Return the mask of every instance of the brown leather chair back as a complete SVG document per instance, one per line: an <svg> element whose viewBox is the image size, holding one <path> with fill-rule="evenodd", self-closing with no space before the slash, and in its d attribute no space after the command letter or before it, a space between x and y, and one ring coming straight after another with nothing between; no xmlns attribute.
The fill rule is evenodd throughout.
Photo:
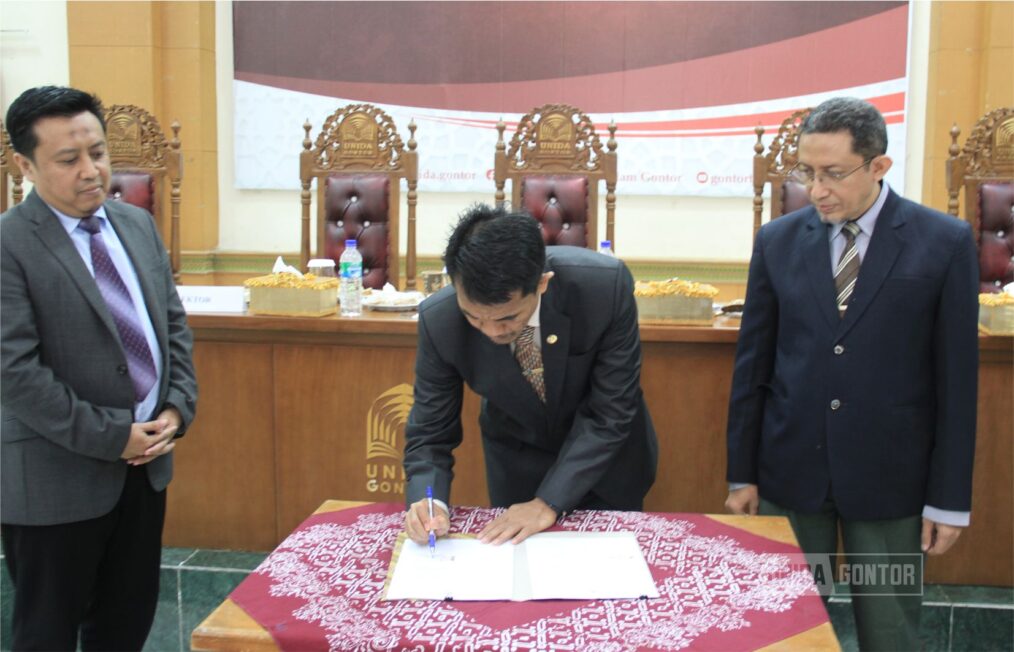
<svg viewBox="0 0 1014 652"><path fill-rule="evenodd" d="M11 146L9 134L0 119L0 214L17 204L23 199L23 176L13 157L14 151Z"/></svg>
<svg viewBox="0 0 1014 652"><path fill-rule="evenodd" d="M180 265L180 212L182 169L182 157L179 138L180 124L175 120L171 126L173 134L171 141L167 139L157 119L145 109L132 105L113 105L105 108L106 135L111 167L110 199L129 203L149 211L153 216L163 238L167 243L173 274L178 280Z"/></svg>
<svg viewBox="0 0 1014 652"><path fill-rule="evenodd" d="M946 164L946 177L948 192L948 213L959 217L959 192L964 187L964 219L972 225L978 245L981 292L998 292L1005 285L1014 281L1014 107L1002 107L983 116L973 128L963 148L959 149L957 142L960 130L955 123L951 130L950 156Z"/></svg>
<svg viewBox="0 0 1014 652"><path fill-rule="evenodd" d="M497 206L504 204L506 181L511 180L512 205L531 214L542 224L544 239L547 245L570 245L598 248L598 187L600 180L606 183L606 238L615 245L614 225L615 217L616 157L615 122L609 125L609 139L604 150L591 119L574 106L552 104L536 108L521 118L508 146L504 141L505 123L499 120L494 170Z"/></svg>
<svg viewBox="0 0 1014 652"><path fill-rule="evenodd" d="M354 104L340 108L327 119L315 141L310 140L311 124L303 124L305 135L300 160L302 218L301 265L304 270L310 258L310 185L317 178L316 245L314 258L332 258L337 263L348 239L355 239L363 258L363 287L380 288L387 282L402 289L399 265L400 179L407 179L407 253L404 288L416 288L416 216L418 169L414 121L409 124L410 137L406 148L390 116L371 104Z"/></svg>
<svg viewBox="0 0 1014 652"><path fill-rule="evenodd" d="M797 154L799 131L802 123L812 110L808 108L793 113L782 122L774 139L765 154L762 138L765 131L761 125L754 129L758 139L754 145L754 162L753 175L754 197L753 201L754 221L753 233L755 237L762 224L764 185L769 183L771 187L770 210L770 219L774 219L811 204L806 186L794 181L787 176L799 160Z"/></svg>

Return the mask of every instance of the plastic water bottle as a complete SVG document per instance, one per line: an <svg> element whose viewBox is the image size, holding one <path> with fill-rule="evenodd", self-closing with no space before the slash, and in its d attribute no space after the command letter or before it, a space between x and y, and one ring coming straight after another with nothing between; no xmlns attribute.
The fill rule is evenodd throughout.
<svg viewBox="0 0 1014 652"><path fill-rule="evenodd" d="M340 280L340 310L342 316L351 317L361 316L362 307L362 268L363 258L357 247L357 240L351 239L345 241L345 249L339 260Z"/></svg>
<svg viewBox="0 0 1014 652"><path fill-rule="evenodd" d="M607 240L602 240L600 244L598 251L600 253L612 257L616 257L612 249L611 241Z"/></svg>

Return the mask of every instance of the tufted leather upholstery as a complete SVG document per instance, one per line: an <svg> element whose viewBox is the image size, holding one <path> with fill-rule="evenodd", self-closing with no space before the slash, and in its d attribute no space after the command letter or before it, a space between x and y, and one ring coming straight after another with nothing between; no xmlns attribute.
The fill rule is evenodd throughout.
<svg viewBox="0 0 1014 652"><path fill-rule="evenodd" d="M371 288L381 288L388 280L388 264L391 248L389 233L389 177L385 174L361 174L349 175L333 174L326 178L325 201L325 257L338 261L345 247L345 239L356 239L358 249L363 257L363 286Z"/></svg>
<svg viewBox="0 0 1014 652"><path fill-rule="evenodd" d="M979 188L977 212L979 255L981 292L997 292L1005 285L1014 281L1014 183L991 182L982 184Z"/></svg>
<svg viewBox="0 0 1014 652"><path fill-rule="evenodd" d="M109 197L114 200L126 202L143 209L154 215L156 212L154 202L155 190L155 180L151 174L140 172L120 172L114 171L111 176Z"/></svg>
<svg viewBox="0 0 1014 652"><path fill-rule="evenodd" d="M586 177L573 175L559 175L539 176L531 175L523 178L521 182L521 195L522 209L534 217L541 223L544 241L548 245L567 245L583 247L590 247L595 244L589 241L588 216L588 181Z"/></svg>
<svg viewBox="0 0 1014 652"><path fill-rule="evenodd" d="M804 185L794 181L788 180L781 183L781 216L808 206L811 204L807 188ZM778 217L772 214L772 218Z"/></svg>

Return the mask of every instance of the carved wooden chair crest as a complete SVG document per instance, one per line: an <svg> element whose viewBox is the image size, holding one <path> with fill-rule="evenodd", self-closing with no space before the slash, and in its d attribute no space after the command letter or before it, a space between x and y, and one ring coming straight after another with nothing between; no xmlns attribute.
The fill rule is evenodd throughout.
<svg viewBox="0 0 1014 652"><path fill-rule="evenodd" d="M180 264L180 212L182 169L182 157L179 137L180 125L177 120L172 123L172 139L168 141L157 119L145 109L132 105L112 105L105 109L107 145L112 169L110 199L130 203L149 211L153 216L160 231L167 240L173 275L178 279Z"/></svg>
<svg viewBox="0 0 1014 652"><path fill-rule="evenodd" d="M2 192L0 196L0 213L5 212L8 208L18 204L23 198L23 176L13 157L14 151L11 145L9 134L0 120L0 188Z"/></svg>
<svg viewBox="0 0 1014 652"><path fill-rule="evenodd" d="M498 137L495 156L494 177L496 188L495 198L498 205L505 203L505 184L510 179L512 187L512 204L516 210L525 210L541 222L546 243L582 246L596 248L598 231L598 186L600 181L606 181L606 238L615 245L614 229L617 170L615 123L608 125L609 138L604 149L592 120L578 108L561 104L548 104L536 108L521 118L508 146L504 140L505 124L502 120L497 123Z"/></svg>
<svg viewBox="0 0 1014 652"><path fill-rule="evenodd" d="M305 269L310 257L310 189L313 179L317 178L316 241L315 257L339 260L347 239L355 239L363 258L364 287L380 288L387 282L401 288L399 267L400 179L407 179L407 248L405 288L414 289L416 285L416 215L418 171L414 121L408 124L410 135L406 148L391 117L378 107L363 103L344 106L327 118L315 141L310 138L311 124L307 121L303 126L305 134L300 160L301 198L301 265Z"/></svg>
<svg viewBox="0 0 1014 652"><path fill-rule="evenodd" d="M800 128L812 109L807 108L794 112L782 122L775 137L765 153L762 138L765 131L761 125L755 128L757 139L754 148L753 186L754 238L762 225L763 201L763 190L766 183L771 183L770 218L774 219L810 204L806 187L788 178L788 174L798 162L798 141Z"/></svg>
<svg viewBox="0 0 1014 652"><path fill-rule="evenodd" d="M982 292L994 292L1014 280L1014 185L1014 107L1002 107L988 113L974 125L964 146L959 149L958 138L960 130L955 123L951 130L950 155L946 164L946 180L948 191L948 212L955 217L959 217L959 192L965 188L964 219L971 224L978 244L980 269L980 287Z"/></svg>

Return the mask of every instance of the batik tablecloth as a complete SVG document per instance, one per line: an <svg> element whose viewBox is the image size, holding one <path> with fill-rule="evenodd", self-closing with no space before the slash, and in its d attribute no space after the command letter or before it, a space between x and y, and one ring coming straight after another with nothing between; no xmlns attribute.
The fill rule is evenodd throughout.
<svg viewBox="0 0 1014 652"><path fill-rule="evenodd" d="M578 531L634 531L661 595L659 599L509 602L385 601L381 599L394 544L403 527L404 507L396 504L373 504L313 516L302 523L229 597L270 633L282 650L551 650L596 651L705 649L712 650L751 649L773 643L827 622L827 614L797 548L721 524L703 515L578 510L552 529ZM477 534L500 510L456 507L451 532Z"/></svg>

